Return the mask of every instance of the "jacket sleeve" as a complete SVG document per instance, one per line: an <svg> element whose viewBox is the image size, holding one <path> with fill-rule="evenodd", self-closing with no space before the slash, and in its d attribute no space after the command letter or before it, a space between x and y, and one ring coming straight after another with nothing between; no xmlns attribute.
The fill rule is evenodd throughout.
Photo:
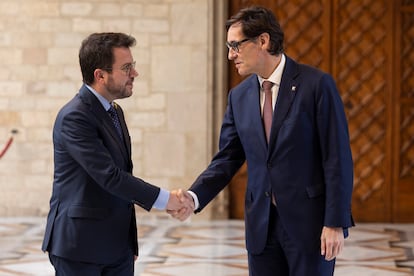
<svg viewBox="0 0 414 276"><path fill-rule="evenodd" d="M238 135L233 116L232 101L232 91L229 92L228 102L221 129L219 144L219 150L216 154L207 168L203 171L190 188L197 196L199 200L200 206L196 212L201 211L230 181L234 175L244 162L245 160L245 154L240 140Z"/></svg>
<svg viewBox="0 0 414 276"><path fill-rule="evenodd" d="M320 140L320 146L322 154L323 169L326 186L326 204L324 225L335 227L348 227L353 226L353 221L351 213L351 205L353 185L353 164L348 131L348 126L343 104L333 79L328 74L324 74L321 78L317 90L316 109L317 107L317 129Z"/></svg>

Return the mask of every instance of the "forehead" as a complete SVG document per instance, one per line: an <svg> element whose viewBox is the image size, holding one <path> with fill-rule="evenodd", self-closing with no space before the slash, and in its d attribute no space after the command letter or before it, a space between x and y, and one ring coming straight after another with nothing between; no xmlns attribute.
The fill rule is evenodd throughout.
<svg viewBox="0 0 414 276"><path fill-rule="evenodd" d="M113 49L114 59L114 64L121 64L130 63L134 60L133 59L131 52L129 48L121 47L117 47Z"/></svg>
<svg viewBox="0 0 414 276"><path fill-rule="evenodd" d="M231 25L228 30L227 35L227 41L237 41L243 38L244 38L244 36L242 32L242 27L240 23L236 23L232 25Z"/></svg>

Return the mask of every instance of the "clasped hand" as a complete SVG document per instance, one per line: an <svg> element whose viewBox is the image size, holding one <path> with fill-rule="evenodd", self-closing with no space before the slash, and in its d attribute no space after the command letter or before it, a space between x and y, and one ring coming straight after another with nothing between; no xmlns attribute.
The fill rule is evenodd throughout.
<svg viewBox="0 0 414 276"><path fill-rule="evenodd" d="M173 217L181 221L183 221L187 219L194 211L195 207L194 201L192 197L187 191L183 191L180 189L176 190L174 190L170 192L170 197L167 204L167 213L171 215Z"/></svg>

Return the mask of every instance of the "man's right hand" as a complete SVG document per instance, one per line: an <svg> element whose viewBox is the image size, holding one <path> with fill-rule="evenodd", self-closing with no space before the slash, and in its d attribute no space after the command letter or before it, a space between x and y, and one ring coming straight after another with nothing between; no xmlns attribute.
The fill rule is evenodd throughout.
<svg viewBox="0 0 414 276"><path fill-rule="evenodd" d="M194 211L195 207L194 201L192 197L187 191L183 191L181 189L177 190L174 190L170 192L170 196L169 200L167 204L167 213L168 213L173 217L181 221L183 221L187 219Z"/></svg>

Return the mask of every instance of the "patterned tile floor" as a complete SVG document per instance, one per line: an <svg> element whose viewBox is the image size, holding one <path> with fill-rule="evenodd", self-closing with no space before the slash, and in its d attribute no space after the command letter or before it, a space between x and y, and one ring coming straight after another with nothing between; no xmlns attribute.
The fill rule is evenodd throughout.
<svg viewBox="0 0 414 276"><path fill-rule="evenodd" d="M246 252L244 246L244 226L242 221L238 220L203 221L195 220L182 223L163 215L138 214L139 220L140 257L136 263L136 275L145 276L173 276L177 275L218 276L248 276L247 269ZM350 231L350 238L346 240L345 249L338 258L335 276L368 276L372 275L381 276L414 275L414 224L372 224L360 223ZM40 247L44 229L45 218L30 217L26 218L0 218L0 276L33 275L45 276L54 275L54 271L48 260L47 255L40 251Z"/></svg>

